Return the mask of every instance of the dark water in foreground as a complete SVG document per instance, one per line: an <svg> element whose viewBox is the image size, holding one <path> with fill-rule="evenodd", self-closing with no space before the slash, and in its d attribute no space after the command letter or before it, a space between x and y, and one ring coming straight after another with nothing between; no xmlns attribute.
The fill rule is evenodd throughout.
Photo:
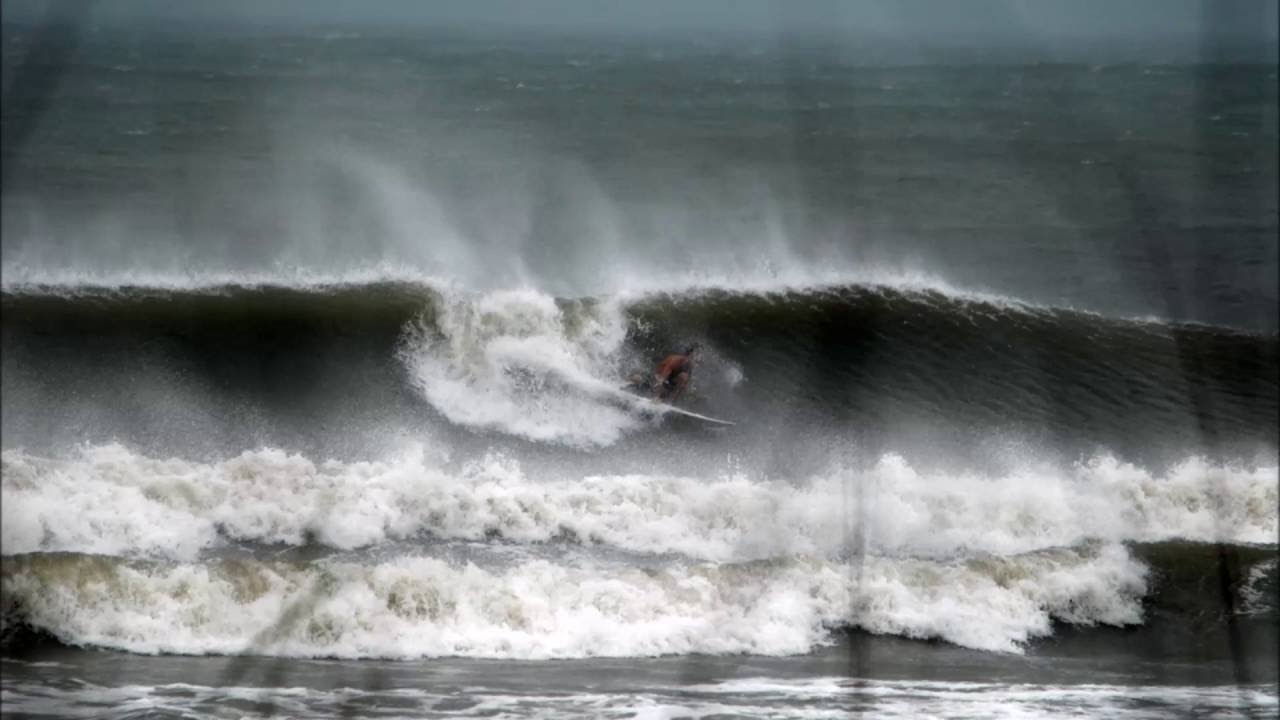
<svg viewBox="0 0 1280 720"><path fill-rule="evenodd" d="M991 654L947 646L856 633L800 657L702 656L678 658L523 662L444 659L408 662L206 657L152 657L46 646L3 661L5 715L40 717L562 717L921 717L977 718L1075 715L1124 718L1177 717L1259 718L1279 715L1274 658L1238 666L1220 634L1206 637L1196 656L1171 655L1156 631L1148 628L1130 631L1067 631L1021 656ZM1265 658L1276 639L1274 626L1244 620L1238 629L1252 658Z"/></svg>
<svg viewBox="0 0 1280 720"><path fill-rule="evenodd" d="M1024 655L978 651L952 645L843 630L809 652L782 657L734 654L695 654L657 658L605 658L527 661L438 658L399 661L262 656L156 656L67 647L45 636L9 627L0 689L6 716L19 717L632 717L937 717L960 718L1084 715L1129 718L1170 717L1259 718L1280 716L1277 684L1275 593L1275 553L1270 550L1175 544L1135 549L1157 569L1157 586L1144 604L1145 622L1124 629L1057 625L1052 637L1030 643ZM305 615L286 613L283 624L307 621ZM6 560L7 573L18 571L12 558ZM1254 571L1260 562L1270 570L1263 576Z"/></svg>

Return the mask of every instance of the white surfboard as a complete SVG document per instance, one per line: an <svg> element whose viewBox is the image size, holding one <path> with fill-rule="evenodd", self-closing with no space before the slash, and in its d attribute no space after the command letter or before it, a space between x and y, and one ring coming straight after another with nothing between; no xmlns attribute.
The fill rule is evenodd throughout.
<svg viewBox="0 0 1280 720"><path fill-rule="evenodd" d="M712 423L729 426L735 425L735 422L720 419L700 414L677 407L669 405L665 405L663 411L674 413ZM663 405L660 402L654 404Z"/></svg>
<svg viewBox="0 0 1280 720"><path fill-rule="evenodd" d="M734 422L696 413L676 406L636 395L624 387L614 391L615 396L636 407L657 414L672 413L719 425L734 426Z"/></svg>

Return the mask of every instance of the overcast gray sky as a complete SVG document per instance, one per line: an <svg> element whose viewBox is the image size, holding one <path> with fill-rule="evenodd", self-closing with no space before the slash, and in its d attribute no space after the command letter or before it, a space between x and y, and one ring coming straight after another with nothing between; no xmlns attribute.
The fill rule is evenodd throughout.
<svg viewBox="0 0 1280 720"><path fill-rule="evenodd" d="M208 3L161 0L88 1L90 18L103 23L183 20L274 28L315 24L348 26L352 29L379 27L503 25L519 28L617 33L710 32L765 34L808 31L966 45L1025 44L1039 40L1070 38L1118 43L1192 37L1197 44L1242 41L1274 45L1277 34L1277 0L633 0L628 2L601 0L485 0L422 2L415 0L224 0ZM2 10L7 21L39 18L53 0L5 0ZM65 8L68 0L57 0Z"/></svg>

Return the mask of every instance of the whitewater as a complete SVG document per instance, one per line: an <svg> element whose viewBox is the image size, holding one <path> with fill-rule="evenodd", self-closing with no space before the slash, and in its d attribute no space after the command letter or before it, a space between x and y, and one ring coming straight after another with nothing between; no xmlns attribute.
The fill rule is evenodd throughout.
<svg viewBox="0 0 1280 720"><path fill-rule="evenodd" d="M1276 466L1256 459L1185 455L1152 469L1104 450L1067 462L1022 442L1002 449L998 462L978 464L944 456L916 463L902 451L874 451L851 434L821 429L823 455L784 473L759 464L757 433L776 433L776 424L750 422L790 388L753 382L762 371L708 335L711 358L698 373L699 407L730 405L734 395L763 395L743 405L745 430L717 431L615 403L614 387L641 362L636 329L682 317L686 306L723 314L729 324L765 308L803 322L810 307L871 303L910 322L938 313L948 327L1043 324L1059 335L1082 323L1100 346L1107 331L1134 344L1205 329L1150 321L1104 320L1078 310L1040 307L913 284L707 289L563 300L529 288L480 292L392 282L259 288L239 277L233 285L69 286L25 282L5 289L10 307L38 318L83 306L100 315L97 329L125 333L183 321L168 306L251 321L320 322L355 299L397 319L397 330L368 346L384 354L427 424L380 457L344 460L269 446L209 460L154 453L118 440L45 452L10 447L3 451L3 545L14 560L5 566L6 626L37 626L68 642L146 653L227 654L261 652L292 657L399 658L454 656L516 659L735 653L778 655L812 652L848 627L912 638L935 638L978 650L1017 652L1058 624L1126 626L1142 623L1153 570L1132 545L1187 542L1266 546L1277 534ZM767 343L775 328L756 320L746 327ZM282 629L272 624L300 611L307 618ZM907 333L909 345L941 340ZM454 447L459 430L474 440ZM356 340L338 330L332 341Z"/></svg>

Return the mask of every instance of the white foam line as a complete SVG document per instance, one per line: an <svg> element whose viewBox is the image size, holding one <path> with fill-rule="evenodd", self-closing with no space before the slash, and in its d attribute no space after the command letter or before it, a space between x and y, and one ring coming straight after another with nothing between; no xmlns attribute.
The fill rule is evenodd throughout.
<svg viewBox="0 0 1280 720"><path fill-rule="evenodd" d="M278 288L305 291L322 291L333 288L378 284L400 284L445 289L466 290L455 282L435 274L417 272L398 265L386 263L332 274L299 268L274 268L270 271L176 272L150 272L36 271L20 267L5 268L0 288L10 294L107 294L120 290L215 292L238 289ZM692 296L712 292L747 294L779 294L791 292L818 292L853 286L894 289L912 292L936 292L954 298L1014 309L1063 309L1082 313L1076 309L1042 306L993 292L958 288L934 275L890 270L866 272L811 272L741 277L717 277L707 274L688 274L623 285L600 296L632 302L657 295ZM478 295L493 290L469 290Z"/></svg>
<svg viewBox="0 0 1280 720"><path fill-rule="evenodd" d="M398 266L374 266L341 273L323 273L300 269L289 269L265 272L224 272L174 273L154 272L105 273L78 271L60 271L35 273L6 269L0 289L9 294L49 294L69 296L88 295L107 295L119 292L189 292L215 294L242 289L280 289L307 292L322 292L336 288L355 288L372 285L393 284L448 289L454 285L453 281L438 276L408 271Z"/></svg>
<svg viewBox="0 0 1280 720"><path fill-rule="evenodd" d="M231 293L241 290L284 290L319 293L377 285L399 285L441 292L464 292L479 296L491 291L468 290L451 278L405 270L402 266L380 266L339 273L324 273L300 269L277 272L134 273L98 274L84 271L27 273L20 269L6 270L0 291L12 295L49 295L65 297L107 297L123 293L168 293L185 292L214 295ZM1114 316L1073 305L1037 303L988 290L961 288L930 274L890 272L884 273L836 273L790 277L778 276L734 280L692 277L632 284L593 297L602 301L618 300L626 307L659 297L696 298L713 292L734 295L778 295L832 292L851 287L904 292L915 294L937 293L956 301L1027 313L1065 313L1143 326L1162 327L1173 325L1236 331L1250 335L1251 331L1191 321L1175 321L1154 315Z"/></svg>
<svg viewBox="0 0 1280 720"><path fill-rule="evenodd" d="M804 653L833 641L830 631L853 624L875 633L939 639L976 649L1018 653L1027 641L1050 634L1053 623L1126 625L1141 622L1147 569L1121 545L1089 546L981 562L907 560L867 555L857 565L799 557L741 564L677 563L645 568L580 559L569 565L537 559L491 569L429 557L402 557L370 564L333 560L299 563L234 560L206 563L143 563L86 555L32 555L7 563L4 590L25 621L67 642L147 653L216 654L256 653L291 657L406 658L450 656L522 659L654 656L691 653L781 655Z"/></svg>
<svg viewBox="0 0 1280 720"><path fill-rule="evenodd" d="M462 717L597 718L688 718L725 715L779 718L842 718L859 715L894 718L938 717L961 718L1049 717L1067 714L1142 720L1177 712L1216 717L1246 717L1257 713L1272 714L1277 705L1274 686L1047 685L822 678L797 680L761 678L707 685L658 685L635 689L626 681L591 692L578 691L529 693L526 687L505 687L500 683L465 688L470 706L457 707L457 695L447 689L409 688L389 690L251 687L247 686L216 687L178 683L151 686L130 684L112 687L93 684L56 688L29 682L7 682L3 697L10 712L96 718L107 701L119 708L165 710L178 715L189 715L194 707L218 706L228 698L275 705L274 711L298 717L326 717L344 714L357 697L365 708L376 707L380 698L391 698L396 706L412 702L413 712L405 716L379 712L381 718L416 717L434 711ZM737 689L750 682L779 687L778 697L760 697L750 689ZM810 697L805 685L835 684L836 692Z"/></svg>
<svg viewBox="0 0 1280 720"><path fill-rule="evenodd" d="M1011 554L1074 544L1086 539L1154 542L1179 539L1209 542L1274 543L1277 532L1277 468L1223 466L1194 456L1159 474L1106 455L1066 468L1036 462L1002 475L917 470L902 456L885 455L869 468L835 467L812 478L755 479L730 466L714 477L649 474L530 477L516 459L492 452L453 467L418 443L387 460L362 462L317 461L277 449L263 449L213 463L147 457L113 444L81 449L77 455L56 460L13 449L2 451L0 535L6 552L66 551L145 555L189 559L228 540L295 546L314 541L339 549L363 548L427 533L450 540L483 540L495 533L515 543L546 543L567 536L628 551L727 561L805 554L835 558L857 550L905 556L945 558L968 554Z"/></svg>

